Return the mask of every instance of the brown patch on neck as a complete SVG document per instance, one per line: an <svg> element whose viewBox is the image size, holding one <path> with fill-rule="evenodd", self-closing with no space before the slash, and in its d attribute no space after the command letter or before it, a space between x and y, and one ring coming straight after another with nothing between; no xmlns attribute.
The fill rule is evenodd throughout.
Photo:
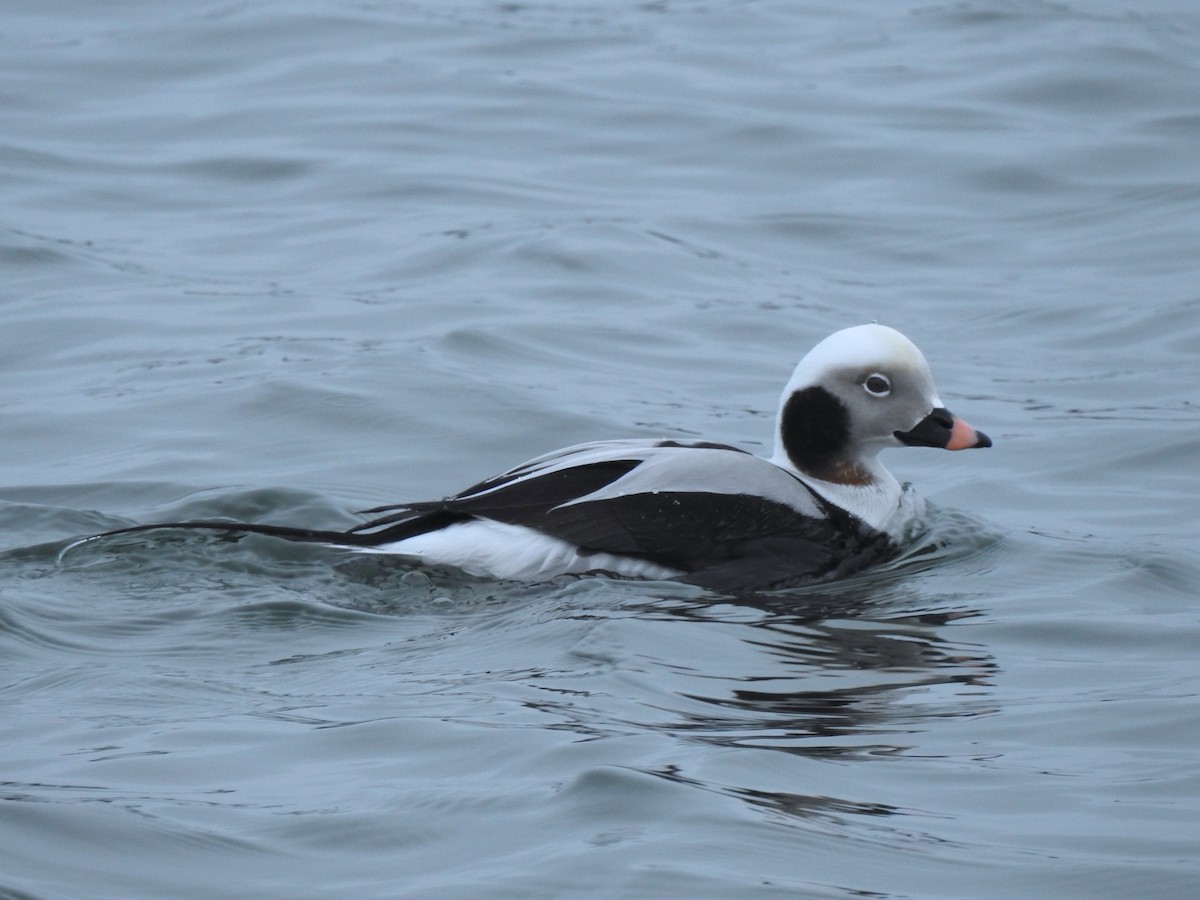
<svg viewBox="0 0 1200 900"><path fill-rule="evenodd" d="M850 459L842 459L833 461L817 470L809 470L807 474L824 481L851 486L866 486L874 482L874 478L870 472L858 462Z"/></svg>

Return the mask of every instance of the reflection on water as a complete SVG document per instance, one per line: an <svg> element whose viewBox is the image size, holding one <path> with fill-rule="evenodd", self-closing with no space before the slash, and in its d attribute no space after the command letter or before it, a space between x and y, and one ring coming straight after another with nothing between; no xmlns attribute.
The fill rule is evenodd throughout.
<svg viewBox="0 0 1200 900"><path fill-rule="evenodd" d="M928 611L930 597L920 598L925 611L914 617L898 611L887 619L863 616L864 608L878 613L879 598L863 594L857 600L843 595L825 597L826 609L838 608L836 619L823 612L783 613L767 612L756 622L721 620L728 607L676 604L651 612L720 628L722 640L740 642L735 675L720 675L727 665L719 662L686 672L690 683L680 687L680 700L690 701L672 721L655 723L655 727L721 745L769 748L822 756L861 756L905 750L905 743L881 744L883 735L902 735L930 718L981 715L992 709L985 693L997 666L985 648L951 641L940 634L942 626L975 616L974 611L959 609L940 613ZM830 740L870 736L870 744Z"/></svg>

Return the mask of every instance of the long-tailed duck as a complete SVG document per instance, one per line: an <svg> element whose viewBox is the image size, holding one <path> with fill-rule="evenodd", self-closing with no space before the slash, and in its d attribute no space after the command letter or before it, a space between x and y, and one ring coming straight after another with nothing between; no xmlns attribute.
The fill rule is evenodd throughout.
<svg viewBox="0 0 1200 900"><path fill-rule="evenodd" d="M989 438L946 410L937 393L928 363L914 344L893 328L871 324L839 330L814 347L797 366L781 397L773 454L768 460L728 445L703 441L634 439L591 442L548 453L442 500L385 506L363 511L378 516L343 533L266 524L200 521L133 526L94 537L160 528L187 528L261 534L405 556L426 564L448 564L477 576L536 581L560 575L599 572L651 579L677 579L717 588L760 588L822 580L846 574L894 554L915 515L911 497L877 458L883 448L925 445L953 450L991 446Z"/></svg>

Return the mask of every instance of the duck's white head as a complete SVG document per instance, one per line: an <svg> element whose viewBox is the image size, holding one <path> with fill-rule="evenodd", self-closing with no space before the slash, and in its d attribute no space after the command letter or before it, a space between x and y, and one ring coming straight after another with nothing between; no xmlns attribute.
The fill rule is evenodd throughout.
<svg viewBox="0 0 1200 900"><path fill-rule="evenodd" d="M946 410L937 392L928 363L918 348L900 332L882 325L870 324L840 330L820 342L801 360L782 394L773 463L813 478L842 485L869 485L883 478L891 479L876 458L883 448L906 445L930 446L953 450L991 446L989 438Z"/></svg>

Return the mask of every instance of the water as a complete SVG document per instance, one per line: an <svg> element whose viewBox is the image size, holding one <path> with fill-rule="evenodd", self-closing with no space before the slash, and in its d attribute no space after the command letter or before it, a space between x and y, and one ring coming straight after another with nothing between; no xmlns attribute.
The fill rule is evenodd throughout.
<svg viewBox="0 0 1200 900"><path fill-rule="evenodd" d="M0 756L0 895L13 898L194 897L1187 897L1200 881L1196 427L1200 310L1194 272L1200 209L1200 16L1188 2L740 3L80 3L9 3L0 40L0 303L4 325L0 372L0 672L5 708ZM536 586L499 584L261 539L142 534L57 555L72 537L136 522L216 514L339 528L364 506L442 495L550 448L603 437L696 435L765 450L777 395L797 358L829 331L873 318L904 329L929 355L946 402L997 441L990 451L894 451L888 465L930 499L933 553L832 587L731 601L681 586L577 579Z"/></svg>

